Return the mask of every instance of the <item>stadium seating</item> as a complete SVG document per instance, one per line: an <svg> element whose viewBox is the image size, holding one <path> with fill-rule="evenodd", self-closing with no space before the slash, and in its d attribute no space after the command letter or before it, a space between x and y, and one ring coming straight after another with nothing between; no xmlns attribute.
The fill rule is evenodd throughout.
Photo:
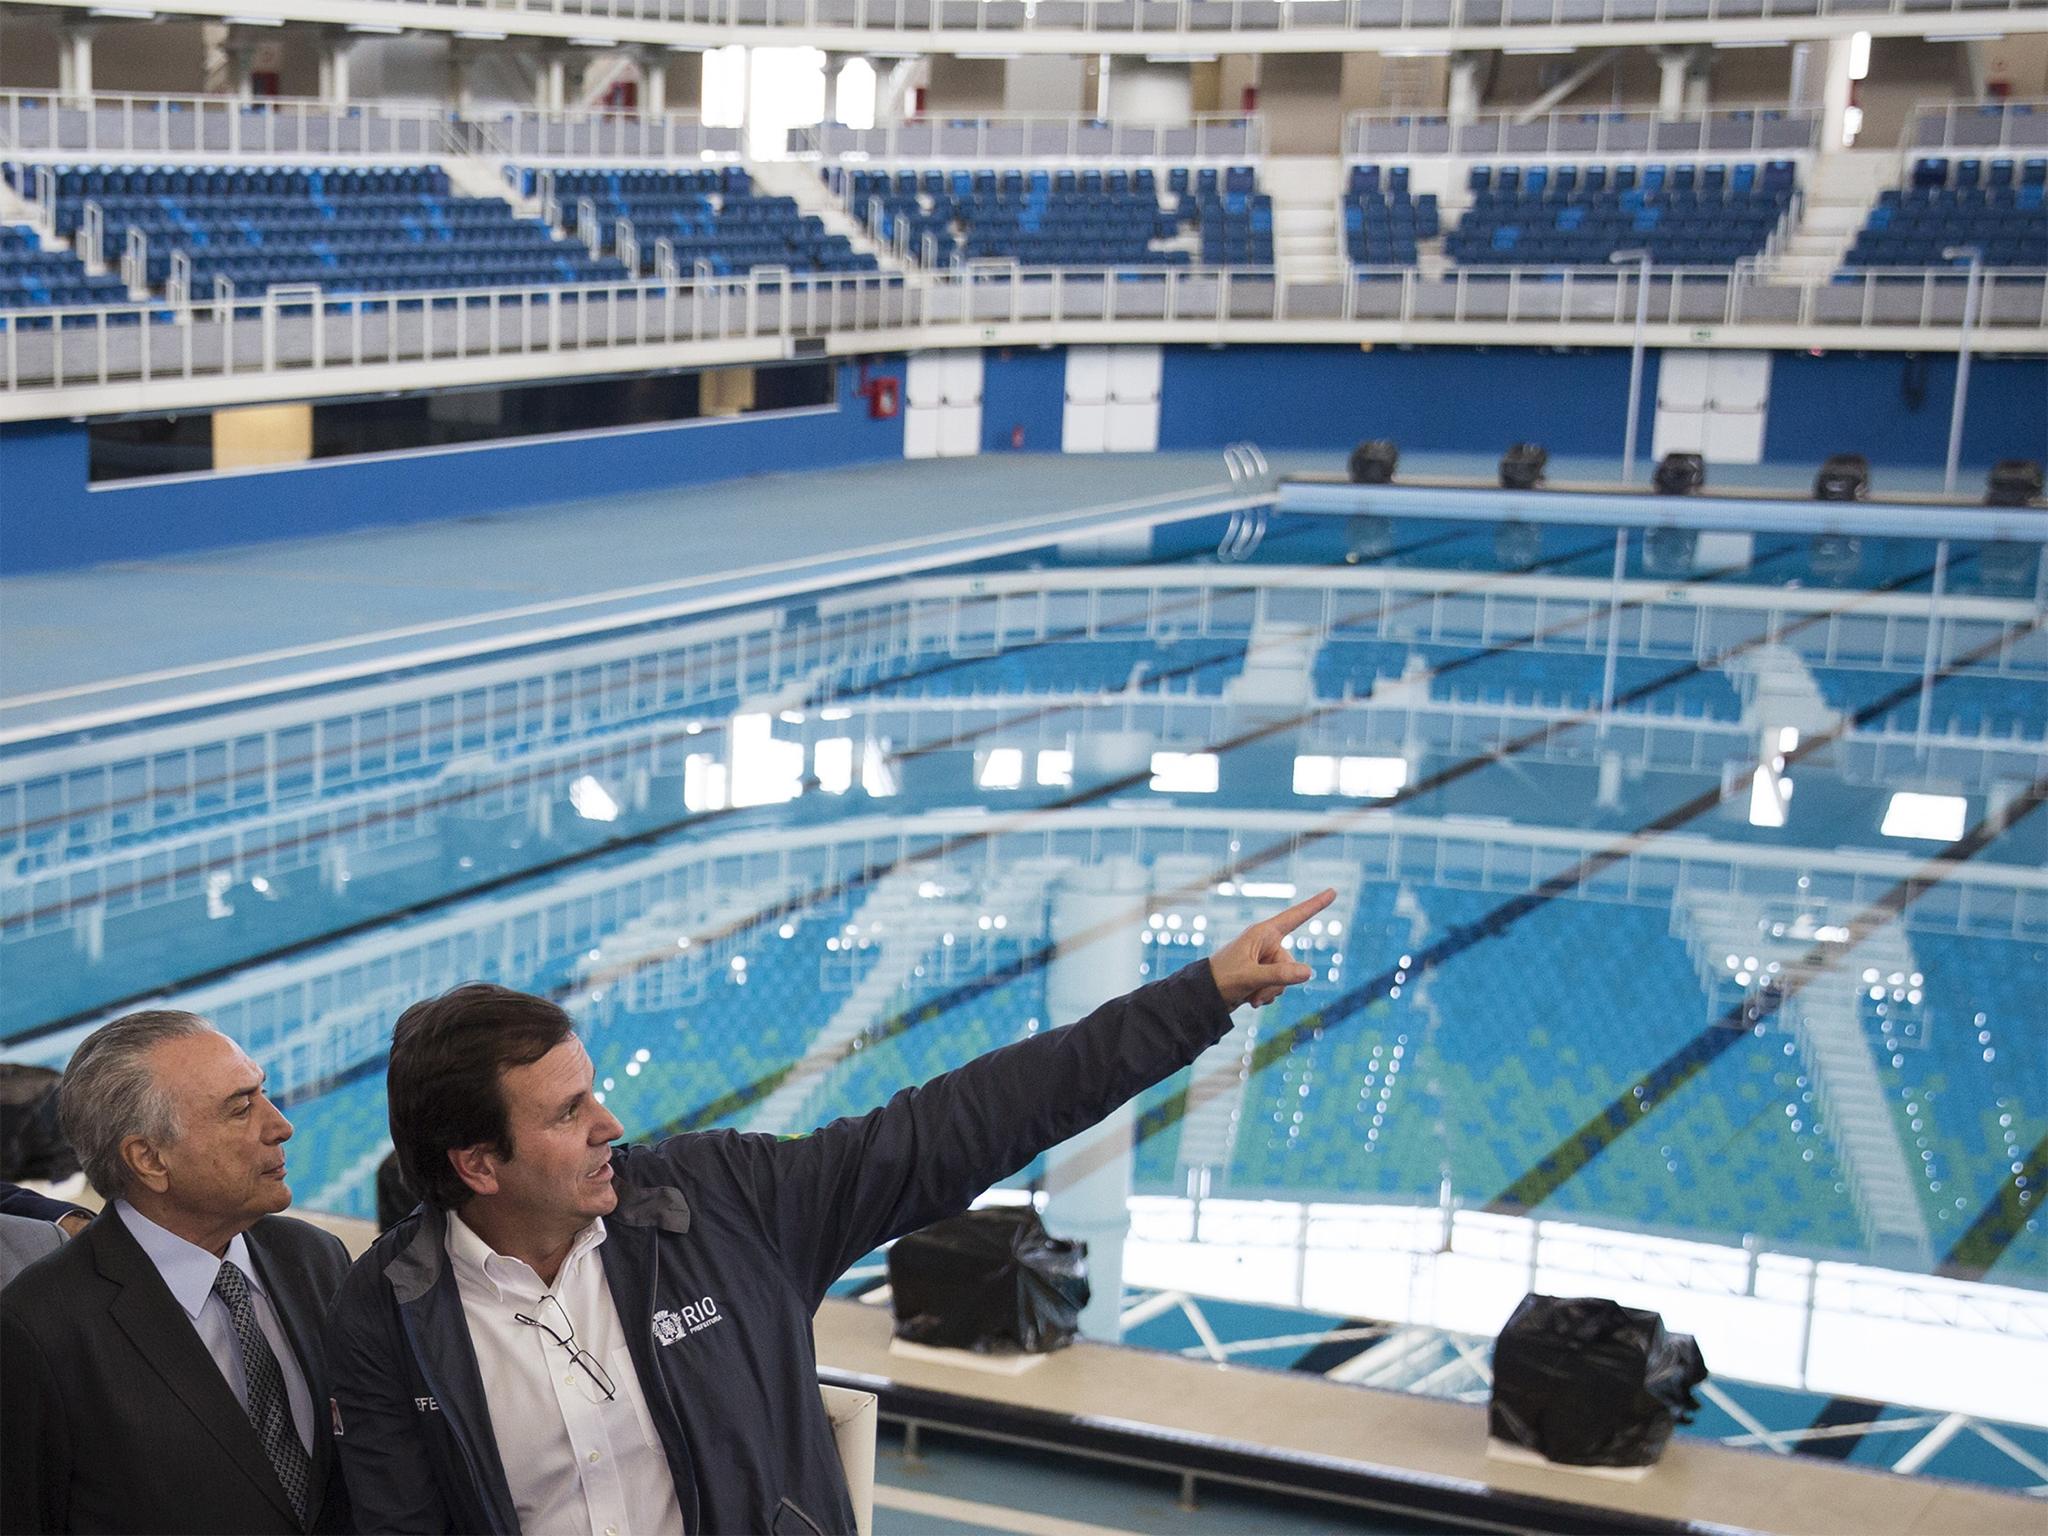
<svg viewBox="0 0 2048 1536"><path fill-rule="evenodd" d="M1908 186L1883 191L1843 261L1844 268L1927 268L1966 264L1967 258L1946 258L1945 250L1975 247L1987 267L2048 267L2048 207L2044 207L2044 193L2048 193L2048 156L2023 160L1927 157L1915 161Z"/></svg>
<svg viewBox="0 0 2048 1536"><path fill-rule="evenodd" d="M1410 266L1417 262L1417 241L1436 238L1441 232L1438 199L1434 192L1411 197L1407 166L1384 167L1374 164L1352 166L1347 183L1343 216L1346 252L1353 265Z"/></svg>
<svg viewBox="0 0 2048 1536"><path fill-rule="evenodd" d="M127 298L126 289L118 275L89 276L76 253L43 250L34 231L24 226L0 226L0 311L62 306L86 306L122 303Z"/></svg>
<svg viewBox="0 0 2048 1536"><path fill-rule="evenodd" d="M78 237L86 226L86 205L98 204L104 216L104 258L118 261L131 228L140 229L148 241L147 282L157 288L171 276L175 252L188 258L194 294L209 295L217 278L244 292L308 284L336 293L614 281L626 275L621 265L554 237L539 221L519 219L503 200L452 196L445 171L428 167L205 167L65 166L55 168L54 222L61 236ZM6 177L16 187L30 186L32 167L9 165Z"/></svg>
<svg viewBox="0 0 2048 1536"><path fill-rule="evenodd" d="M896 171L826 168L823 176L881 241L903 242L912 259L942 267L962 261L1011 260L1030 266L1154 267L1188 265L1269 265L1273 260L1271 200L1257 189L1254 169L1240 165L1223 170L1172 168L1161 175L1154 169Z"/></svg>
<svg viewBox="0 0 2048 1536"><path fill-rule="evenodd" d="M1764 163L1706 164L1476 166L1468 176L1472 203L1445 241L1445 250L1458 264L1484 266L1600 266L1617 250L1647 249L1658 266L1726 266L1763 252L1783 222L1795 194L1796 175L1790 160Z"/></svg>
<svg viewBox="0 0 2048 1536"><path fill-rule="evenodd" d="M578 202L591 201L605 247L614 248L618 220L631 221L644 269L651 269L655 240L670 240L679 272L687 277L702 262L716 275L744 273L760 267L781 267L797 273L877 271L874 256L854 250L845 236L828 233L817 216L802 214L794 199L756 195L746 168L738 166L683 171L614 169L553 171L550 185L567 222L573 222ZM526 192L536 190L541 173L530 170L508 172Z"/></svg>
<svg viewBox="0 0 2048 1536"><path fill-rule="evenodd" d="M1245 653L1243 640L1220 638L1161 642L1145 640L1063 640L1055 644L1023 647L962 663L930 653L852 669L837 682L841 692L885 696L1100 693L1125 690L1220 695L1225 682L1243 669Z"/></svg>

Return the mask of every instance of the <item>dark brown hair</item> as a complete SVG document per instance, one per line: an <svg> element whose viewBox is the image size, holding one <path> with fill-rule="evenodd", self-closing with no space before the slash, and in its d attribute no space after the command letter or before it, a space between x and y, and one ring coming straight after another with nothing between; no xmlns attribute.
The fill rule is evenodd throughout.
<svg viewBox="0 0 2048 1536"><path fill-rule="evenodd" d="M447 1211L461 1207L474 1194L449 1162L450 1150L486 1144L500 1157L512 1156L511 1130L500 1076L508 1069L532 1064L574 1034L571 1018L554 1002L487 983L468 983L407 1008L396 1023L390 1054L387 1093L392 1138L405 1182L426 1203Z"/></svg>

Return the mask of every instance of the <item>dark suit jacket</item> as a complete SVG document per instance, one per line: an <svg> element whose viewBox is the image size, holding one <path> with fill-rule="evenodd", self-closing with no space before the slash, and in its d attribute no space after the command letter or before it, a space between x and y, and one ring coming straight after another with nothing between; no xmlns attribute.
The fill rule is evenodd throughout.
<svg viewBox="0 0 2048 1536"><path fill-rule="evenodd" d="M193 1326L150 1260L110 1206L82 1234L21 1274L0 1296L0 1529L9 1532L287 1533L348 1531L353 1527L330 1433L330 1383L323 1343L324 1317L349 1264L343 1247L331 1234L289 1217L263 1217L245 1234L251 1255L292 1343L314 1409L310 1522L300 1525L245 1413Z"/></svg>

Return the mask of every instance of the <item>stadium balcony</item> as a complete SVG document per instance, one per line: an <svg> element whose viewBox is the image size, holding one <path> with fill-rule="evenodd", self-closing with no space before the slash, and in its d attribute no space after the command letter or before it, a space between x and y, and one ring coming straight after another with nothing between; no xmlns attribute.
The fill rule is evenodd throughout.
<svg viewBox="0 0 2048 1536"><path fill-rule="evenodd" d="M52 166L9 161L0 171L7 186L40 202L56 234L71 242L86 268L118 260L123 270L109 290L163 290L173 299L311 285L330 295L603 281L627 275L623 266L557 238L538 221L519 218L504 200L451 195L447 172L428 166Z"/></svg>
<svg viewBox="0 0 2048 1536"><path fill-rule="evenodd" d="M1844 269L1964 267L1969 259L1948 252L1975 249L1983 266L2006 268L2048 268L2048 156L1998 157L1920 157L1913 161L1907 186L1883 191L1843 259Z"/></svg>
<svg viewBox="0 0 2048 1536"><path fill-rule="evenodd" d="M1560 267L1604 264L1616 251L1646 249L1658 266L1729 267L1767 253L1783 226L1796 194L1793 162L1704 164L1477 166L1468 175L1471 204L1445 241L1446 254L1462 264Z"/></svg>
<svg viewBox="0 0 2048 1536"><path fill-rule="evenodd" d="M969 52L1018 42L1035 50L1145 55L1176 43L1237 52L1309 52L1424 43L1464 47L1662 43L1769 37L1791 41L1869 31L1888 36L1924 36L1992 22L2014 30L2039 30L2038 8L2023 0L1034 0L638 0L628 8L607 0L508 0L489 8L494 33L573 40L601 31L604 43L809 45L849 52L906 44L923 53ZM453 32L476 27L476 7L457 0L361 0L365 22L429 32ZM266 13L282 22L333 22L332 7L315 0L273 0ZM236 0L191 0L190 13L236 19Z"/></svg>
<svg viewBox="0 0 2048 1536"><path fill-rule="evenodd" d="M522 194L541 198L549 225L564 227L573 207L575 231L597 249L611 251L628 274L727 276L769 267L794 273L856 273L880 270L873 254L855 251L845 235L828 233L818 215L803 213L793 198L759 195L745 166L734 165L683 171L638 168L574 169L507 168L506 177Z"/></svg>
<svg viewBox="0 0 2048 1536"><path fill-rule="evenodd" d="M1159 267L1271 265L1273 258L1271 198L1259 192L1252 166L1085 169L869 170L827 166L821 173L850 215L863 223L873 237L923 267L947 267L963 262L1010 261L1037 267Z"/></svg>

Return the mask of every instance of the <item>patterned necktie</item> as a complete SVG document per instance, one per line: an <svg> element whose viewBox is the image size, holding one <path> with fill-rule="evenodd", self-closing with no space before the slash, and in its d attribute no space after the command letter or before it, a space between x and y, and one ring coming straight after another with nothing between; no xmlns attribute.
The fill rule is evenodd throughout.
<svg viewBox="0 0 2048 1536"><path fill-rule="evenodd" d="M308 1455L293 1424L282 1370L257 1322L246 1277L232 1261L221 1263L212 1290L227 1306L240 1347L246 1387L246 1410L267 1457L301 1522L305 1522L310 1469Z"/></svg>

